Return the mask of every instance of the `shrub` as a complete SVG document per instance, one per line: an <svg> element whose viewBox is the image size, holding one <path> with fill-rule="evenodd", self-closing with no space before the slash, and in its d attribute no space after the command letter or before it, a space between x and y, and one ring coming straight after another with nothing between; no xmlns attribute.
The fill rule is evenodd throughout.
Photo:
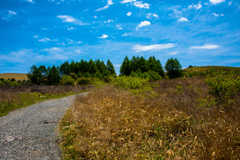
<svg viewBox="0 0 240 160"><path fill-rule="evenodd" d="M13 82L17 80L14 78L11 79L12 83Z"/></svg>
<svg viewBox="0 0 240 160"><path fill-rule="evenodd" d="M70 77L72 77L75 81L77 79L77 75L74 73L70 73Z"/></svg>
<svg viewBox="0 0 240 160"><path fill-rule="evenodd" d="M60 84L63 85L74 85L75 81L71 76L69 76L63 75L61 81L60 79Z"/></svg>
<svg viewBox="0 0 240 160"><path fill-rule="evenodd" d="M78 79L77 82L78 85L87 85L91 84L91 79L92 78L82 77Z"/></svg>
<svg viewBox="0 0 240 160"><path fill-rule="evenodd" d="M103 79L105 83L112 83L113 82L115 78L113 76L107 75L109 76L105 76Z"/></svg>
<svg viewBox="0 0 240 160"><path fill-rule="evenodd" d="M4 85L3 84L1 80L0 82L0 86Z"/></svg>
<svg viewBox="0 0 240 160"><path fill-rule="evenodd" d="M142 87L142 86L148 82L148 80L147 79L143 79L135 77L129 77L123 76L121 77L117 77L113 83L115 87L119 88L132 89L138 89Z"/></svg>
<svg viewBox="0 0 240 160"><path fill-rule="evenodd" d="M153 71L149 71L148 74L148 78L150 82L155 81L162 79L162 78L158 73Z"/></svg>

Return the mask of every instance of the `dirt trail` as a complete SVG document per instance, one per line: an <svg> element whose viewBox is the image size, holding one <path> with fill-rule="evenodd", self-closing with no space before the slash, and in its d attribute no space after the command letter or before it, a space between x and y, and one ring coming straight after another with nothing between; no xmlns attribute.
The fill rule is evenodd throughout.
<svg viewBox="0 0 240 160"><path fill-rule="evenodd" d="M3 117L0 117L0 160L19 159L32 159L36 160L41 159L47 160L49 159L53 160L61 158L61 154L59 146L57 142L58 136L56 131L56 127L60 119L71 105L74 100L76 96L75 95L63 98L54 100L50 100L43 102L18 110L14 111ZM86 93L82 93L81 96L88 94Z"/></svg>

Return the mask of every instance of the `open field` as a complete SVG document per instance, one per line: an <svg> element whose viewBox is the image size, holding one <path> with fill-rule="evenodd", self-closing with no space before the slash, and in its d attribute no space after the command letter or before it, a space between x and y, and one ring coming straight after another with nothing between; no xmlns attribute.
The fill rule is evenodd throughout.
<svg viewBox="0 0 240 160"><path fill-rule="evenodd" d="M239 79L224 75L219 74L206 79L199 77L173 79L171 80L162 80L149 84L147 91L145 86L142 92L137 92L134 90L118 89L110 85L91 91L87 97L79 97L64 117L59 128L62 135L62 143L63 155L65 159L239 159L240 155L240 93Z"/></svg>
<svg viewBox="0 0 240 160"><path fill-rule="evenodd" d="M27 74L21 73L1 73L0 76L0 78L2 78L6 80L9 79L15 78L16 82L17 81L21 80L19 81L28 80Z"/></svg>

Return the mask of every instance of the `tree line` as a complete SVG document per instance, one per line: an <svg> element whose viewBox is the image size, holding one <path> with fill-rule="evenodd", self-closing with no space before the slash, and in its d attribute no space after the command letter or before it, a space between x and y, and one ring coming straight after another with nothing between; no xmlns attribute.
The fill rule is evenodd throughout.
<svg viewBox="0 0 240 160"><path fill-rule="evenodd" d="M169 59L168 60L164 68L163 70L163 67L159 59L158 61L154 56L148 57L150 58L146 60L144 57L134 56L129 60L130 59L126 56L121 66L120 71L120 75L131 76L135 77L139 77L143 78L152 77L154 81L155 80L166 77L165 76L165 72L164 69L167 71L166 75L170 78L174 78L182 76L182 67L180 63L176 58L174 60L173 58Z"/></svg>
<svg viewBox="0 0 240 160"><path fill-rule="evenodd" d="M98 60L94 61L91 58L89 61L85 61L82 59L81 61L77 62L73 61L70 63L67 61L58 66L53 65L53 67L49 67L47 68L43 65L42 64L39 68L35 65L33 65L30 69L29 73L27 75L30 80L33 84L42 85L57 85L62 77L66 76L70 76L74 79L76 80L77 78L86 77L97 78L101 79L108 76L116 76L115 68L114 67L110 60L108 60L106 65L103 61Z"/></svg>
<svg viewBox="0 0 240 160"><path fill-rule="evenodd" d="M106 64L98 59L94 61L91 59L88 61L84 61L83 59L77 62L73 61L70 63L67 61L58 66L54 66L46 68L43 64L38 68L35 64L31 67L29 72L27 75L29 79L33 84L42 85L55 85L59 84L60 80L69 77L75 80L82 77L93 78L97 78L101 80L108 77L116 77L115 69L112 63L108 60ZM153 56L149 57L149 59L145 59L144 57L134 56L130 59L126 56L120 68L120 76L127 76L143 78L147 78L151 81L155 81L168 76L168 78L174 78L182 76L182 67L179 61L175 58L168 59L168 60L163 70L163 67L160 61ZM164 69L168 72L166 74Z"/></svg>

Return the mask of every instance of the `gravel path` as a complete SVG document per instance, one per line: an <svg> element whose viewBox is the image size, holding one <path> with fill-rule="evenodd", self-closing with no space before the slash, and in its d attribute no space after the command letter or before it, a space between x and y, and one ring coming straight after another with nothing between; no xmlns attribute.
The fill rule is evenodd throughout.
<svg viewBox="0 0 240 160"><path fill-rule="evenodd" d="M74 95L67 97L63 98L54 100L50 100L43 102L18 110L11 112L6 116L0 118L0 160L19 159L39 160L37 159L45 160L52 159L50 160L61 159L61 152L58 144L57 143L58 135L56 131L56 127L60 119L64 114L74 100L76 96ZM79 95L85 95L88 93L83 93Z"/></svg>

